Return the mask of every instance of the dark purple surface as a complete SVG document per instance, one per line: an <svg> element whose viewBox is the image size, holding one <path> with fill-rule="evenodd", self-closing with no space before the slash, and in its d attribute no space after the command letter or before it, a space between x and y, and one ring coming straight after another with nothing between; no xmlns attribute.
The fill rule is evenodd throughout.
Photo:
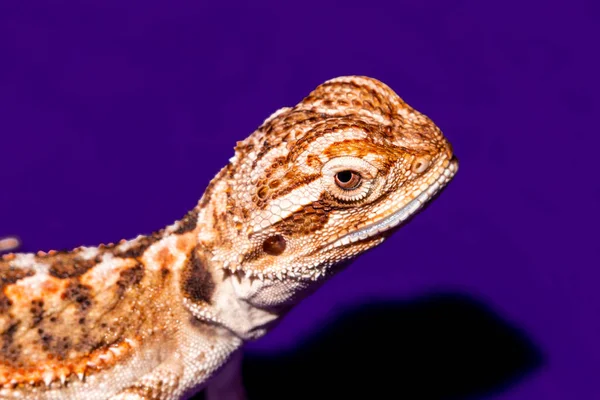
<svg viewBox="0 0 600 400"><path fill-rule="evenodd" d="M499 4L473 1L403 2L375 9L302 2L275 3L259 8L217 8L185 3L122 2L110 0L83 5L77 1L49 2L15 8L2 1L0 12L0 235L20 234L28 251L109 242L153 231L179 218L197 202L210 178L227 162L235 142L249 135L274 109L295 104L320 82L339 75L364 74L384 80L410 104L431 117L450 139L462 164L458 176L438 201L382 246L362 258L296 309L271 335L251 346L258 353L289 348L339 310L369 300L406 300L432 292L456 292L472 296L526 334L544 353L543 365L498 395L502 399L600 399L597 375L600 362L600 312L597 203L600 196L597 161L600 140L594 113L598 108L598 7L591 2L572 1L553 6L545 2L504 1Z"/></svg>

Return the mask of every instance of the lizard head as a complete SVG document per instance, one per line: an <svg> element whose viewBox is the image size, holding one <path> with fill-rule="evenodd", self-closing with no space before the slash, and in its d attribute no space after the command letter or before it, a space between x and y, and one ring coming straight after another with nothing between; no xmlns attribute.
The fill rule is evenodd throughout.
<svg viewBox="0 0 600 400"><path fill-rule="evenodd" d="M237 144L235 155L213 182L206 193L214 207L212 225L217 231L214 258L228 271L260 280L318 280L337 269L331 267L349 260L379 244L427 203L451 180L458 168L451 146L438 128L429 118L410 107L386 85L373 78L350 76L330 80L319 86L295 107L281 109L268 118L249 138Z"/></svg>

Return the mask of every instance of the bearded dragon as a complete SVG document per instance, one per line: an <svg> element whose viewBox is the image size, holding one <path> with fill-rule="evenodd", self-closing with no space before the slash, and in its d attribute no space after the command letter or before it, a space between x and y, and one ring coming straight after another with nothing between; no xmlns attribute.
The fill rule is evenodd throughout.
<svg viewBox="0 0 600 400"><path fill-rule="evenodd" d="M380 244L443 189L457 172L458 162L448 141L432 120L409 106L390 87L375 79L357 75L326 80L295 106L279 109L243 141L236 143L235 154L208 185L198 204L181 219L157 232L112 244L33 254L20 253L4 255L0 261L0 399L181 399L206 388L208 398L245 398L235 373L242 343L261 337L295 305L357 256ZM6 249L17 242L4 241Z"/></svg>

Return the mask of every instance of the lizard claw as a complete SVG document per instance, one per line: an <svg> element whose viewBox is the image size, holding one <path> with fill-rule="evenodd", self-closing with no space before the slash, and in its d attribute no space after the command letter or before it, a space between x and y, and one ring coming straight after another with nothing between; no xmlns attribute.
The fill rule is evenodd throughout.
<svg viewBox="0 0 600 400"><path fill-rule="evenodd" d="M0 238L0 252L5 252L14 250L20 246L20 241L15 237L8 237L4 238Z"/></svg>

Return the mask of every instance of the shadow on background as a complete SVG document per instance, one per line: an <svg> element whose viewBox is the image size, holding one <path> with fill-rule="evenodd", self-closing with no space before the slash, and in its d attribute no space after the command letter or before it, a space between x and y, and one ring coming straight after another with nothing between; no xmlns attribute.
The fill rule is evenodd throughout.
<svg viewBox="0 0 600 400"><path fill-rule="evenodd" d="M243 367L244 381L250 400L288 399L476 399L507 388L539 368L543 361L541 353L523 333L508 324L480 303L461 295L446 294L426 297L409 302L370 304L343 314L294 350L274 356L246 355Z"/></svg>

